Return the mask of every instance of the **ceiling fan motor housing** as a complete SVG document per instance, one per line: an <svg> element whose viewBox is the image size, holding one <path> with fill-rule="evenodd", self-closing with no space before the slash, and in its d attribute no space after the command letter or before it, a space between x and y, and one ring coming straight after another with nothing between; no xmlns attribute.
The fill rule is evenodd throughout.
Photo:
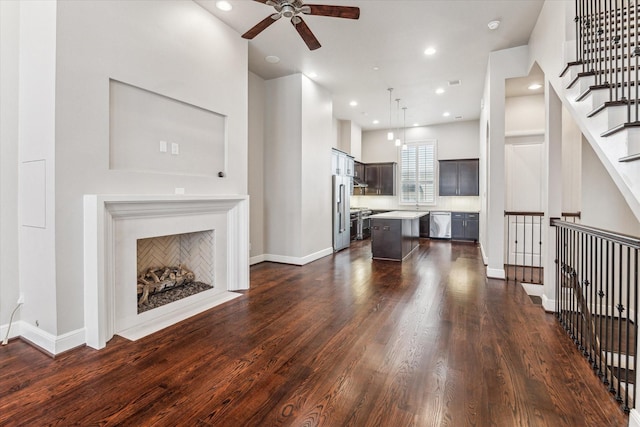
<svg viewBox="0 0 640 427"><path fill-rule="evenodd" d="M293 6L289 5L290 4L285 4L282 8L281 13L283 17L289 18L293 17L296 13L296 11Z"/></svg>

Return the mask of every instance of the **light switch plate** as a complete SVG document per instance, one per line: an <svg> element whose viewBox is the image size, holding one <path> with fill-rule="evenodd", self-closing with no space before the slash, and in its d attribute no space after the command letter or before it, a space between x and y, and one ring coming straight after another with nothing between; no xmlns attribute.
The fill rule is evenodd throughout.
<svg viewBox="0 0 640 427"><path fill-rule="evenodd" d="M160 141L159 142L159 151L165 153L167 152L167 142L163 140L162 140Z"/></svg>
<svg viewBox="0 0 640 427"><path fill-rule="evenodd" d="M179 153L179 144L174 142L172 142L171 145L171 154L174 155L178 155Z"/></svg>

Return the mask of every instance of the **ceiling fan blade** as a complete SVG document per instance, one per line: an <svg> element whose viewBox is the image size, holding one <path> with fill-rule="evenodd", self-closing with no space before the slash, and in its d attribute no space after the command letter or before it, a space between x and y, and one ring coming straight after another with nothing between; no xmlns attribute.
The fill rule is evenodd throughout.
<svg viewBox="0 0 640 427"><path fill-rule="evenodd" d="M357 7L342 6L324 5L304 5L301 9L303 13L313 15L335 17L350 19L359 19L360 13L360 9Z"/></svg>
<svg viewBox="0 0 640 427"><path fill-rule="evenodd" d="M321 47L321 45L315 36L311 31L305 22L298 15L297 23L291 20L292 25L294 26L310 50L315 50Z"/></svg>
<svg viewBox="0 0 640 427"><path fill-rule="evenodd" d="M265 4L266 4L271 0L255 0L253 1L259 2Z"/></svg>
<svg viewBox="0 0 640 427"><path fill-rule="evenodd" d="M277 20L272 17L275 15L270 15L261 21L241 36L243 38L248 39L252 39L263 31Z"/></svg>

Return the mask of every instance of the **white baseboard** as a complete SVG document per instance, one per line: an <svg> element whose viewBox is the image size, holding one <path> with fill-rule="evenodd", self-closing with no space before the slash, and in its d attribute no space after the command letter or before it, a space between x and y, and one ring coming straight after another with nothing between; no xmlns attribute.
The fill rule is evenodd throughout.
<svg viewBox="0 0 640 427"><path fill-rule="evenodd" d="M84 328L78 329L58 336L51 334L24 321L19 321L14 326L19 326L20 336L26 340L52 355L56 355L71 349L85 344L85 332Z"/></svg>
<svg viewBox="0 0 640 427"><path fill-rule="evenodd" d="M11 326L10 331L8 338L10 339L18 337L20 334L19 325L19 321L14 321ZM6 325L0 325L0 341L2 341L5 337L7 333L8 327L9 329L9 324L4 324Z"/></svg>
<svg viewBox="0 0 640 427"><path fill-rule="evenodd" d="M333 248L331 247L303 257L295 257L279 255L271 254L266 254L262 255L264 261L296 265L301 266L308 264L314 261L329 255L333 254Z"/></svg>
<svg viewBox="0 0 640 427"><path fill-rule="evenodd" d="M484 247L481 242L480 245L481 255L483 260L483 264L486 266L488 265L488 261L489 261L484 249Z"/></svg>
<svg viewBox="0 0 640 427"><path fill-rule="evenodd" d="M556 302L557 301L553 299L549 299L545 294L542 294L542 305L545 311L550 312L555 312Z"/></svg>
<svg viewBox="0 0 640 427"><path fill-rule="evenodd" d="M496 269L487 267L486 272L488 278L500 279L504 280L506 277L505 270L503 269Z"/></svg>
<svg viewBox="0 0 640 427"><path fill-rule="evenodd" d="M528 295L539 296L543 296L544 286L540 284L521 283L522 286L527 294Z"/></svg>
<svg viewBox="0 0 640 427"><path fill-rule="evenodd" d="M640 413L639 411L635 409L631 409L629 416L629 427L640 427Z"/></svg>
<svg viewBox="0 0 640 427"><path fill-rule="evenodd" d="M260 263L266 261L265 256L263 253L262 255L258 255L253 257L250 257L249 264L252 265Z"/></svg>

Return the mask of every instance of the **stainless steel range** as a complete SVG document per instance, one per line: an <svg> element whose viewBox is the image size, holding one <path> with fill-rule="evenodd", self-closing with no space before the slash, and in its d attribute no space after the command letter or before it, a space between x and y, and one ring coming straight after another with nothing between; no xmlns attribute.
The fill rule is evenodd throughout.
<svg viewBox="0 0 640 427"><path fill-rule="evenodd" d="M370 237L370 221L369 216L373 213L369 208L353 207L350 209L351 229L351 240L362 240Z"/></svg>

